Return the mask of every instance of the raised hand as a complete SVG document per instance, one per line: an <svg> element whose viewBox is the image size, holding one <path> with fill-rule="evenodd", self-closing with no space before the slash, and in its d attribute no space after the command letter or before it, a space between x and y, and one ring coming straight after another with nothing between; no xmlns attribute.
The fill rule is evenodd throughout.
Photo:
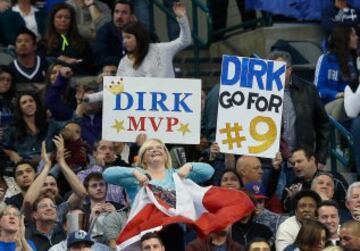
<svg viewBox="0 0 360 251"><path fill-rule="evenodd" d="M173 10L175 15L176 15L176 17L180 18L186 16L186 8L184 4L179 2L175 2L173 6Z"/></svg>
<svg viewBox="0 0 360 251"><path fill-rule="evenodd" d="M136 140L137 145L140 146L147 140L147 135L145 133L141 133L137 135Z"/></svg>
<svg viewBox="0 0 360 251"><path fill-rule="evenodd" d="M281 166L281 164L283 161L282 154L279 152L277 152L275 157L272 161L272 165L275 170L279 170Z"/></svg>
<svg viewBox="0 0 360 251"><path fill-rule="evenodd" d="M90 7L92 5L94 5L94 0L84 0L84 2L85 6Z"/></svg>
<svg viewBox="0 0 360 251"><path fill-rule="evenodd" d="M44 140L42 143L41 156L41 158L43 161L45 165L50 166L52 165L52 163L47 153L46 147L46 143Z"/></svg>
<svg viewBox="0 0 360 251"><path fill-rule="evenodd" d="M220 148L218 144L219 143L214 142L210 145L210 149L209 160L211 161L215 159L216 157L220 152Z"/></svg>
<svg viewBox="0 0 360 251"><path fill-rule="evenodd" d="M73 72L71 68L69 67L61 67L60 70L60 75L65 78L70 78L73 74Z"/></svg>
<svg viewBox="0 0 360 251"><path fill-rule="evenodd" d="M53 141L57 149L57 162L61 165L62 163L66 163L65 160L65 153L64 140L62 136L60 135L54 137Z"/></svg>

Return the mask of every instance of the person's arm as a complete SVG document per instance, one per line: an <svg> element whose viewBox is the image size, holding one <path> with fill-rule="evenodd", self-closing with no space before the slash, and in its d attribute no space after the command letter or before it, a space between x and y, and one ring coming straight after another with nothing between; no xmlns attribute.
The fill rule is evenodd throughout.
<svg viewBox="0 0 360 251"><path fill-rule="evenodd" d="M97 30L103 25L106 23L111 21L111 12L109 8L106 4L102 4L101 2L97 2L94 0L84 0L85 5L88 9L92 19L92 21L95 27L95 30Z"/></svg>
<svg viewBox="0 0 360 251"><path fill-rule="evenodd" d="M315 155L318 162L322 164L326 164L326 161L329 147L330 131L330 124L328 115L325 110L324 106L321 101L319 95L314 87L311 84L310 87L311 95L314 100L314 125L316 142Z"/></svg>
<svg viewBox="0 0 360 251"><path fill-rule="evenodd" d="M120 167L116 166L117 167L110 167L106 169L103 173L103 178L104 176L105 181L111 184L120 186L126 189L127 195L128 193L130 200L134 199L137 192L140 188L141 186L146 184L149 182L148 177L144 175L142 170L139 168Z"/></svg>
<svg viewBox="0 0 360 251"><path fill-rule="evenodd" d="M80 205L87 194L86 190L79 178L76 175L71 169L68 165L65 160L64 154L65 150L64 145L64 140L62 136L55 136L53 141L56 146L57 150L57 161L61 171L71 188L73 192L70 197L69 196L68 202L70 206L79 205Z"/></svg>
<svg viewBox="0 0 360 251"><path fill-rule="evenodd" d="M16 151L8 149L4 149L4 152L7 157L13 162L16 163L22 160L22 158Z"/></svg>
<svg viewBox="0 0 360 251"><path fill-rule="evenodd" d="M170 42L166 43L161 43L168 48L168 53L172 53L173 57L176 53L190 45L192 42L191 32L189 22L186 13L186 9L185 4L177 2L179 3L174 3L173 10L177 18L180 28L180 33L178 38Z"/></svg>
<svg viewBox="0 0 360 251"><path fill-rule="evenodd" d="M71 68L67 67L63 67L60 69L60 73L53 84L51 84L45 95L45 105L50 111L54 118L58 120L67 120L71 118L73 113L73 109L62 100L61 95L63 94L66 87L68 83L69 79L73 74Z"/></svg>
<svg viewBox="0 0 360 251"><path fill-rule="evenodd" d="M123 187L127 189L135 187L137 188L139 186L138 181L138 180L135 175L139 172L142 173L139 168L135 168L123 167L116 166L114 167L109 167L103 172L103 176L106 181L107 182L111 184L116 185Z"/></svg>
<svg viewBox="0 0 360 251"><path fill-rule="evenodd" d="M104 217L103 221L103 225L107 226L104 230L104 237L108 244L111 248L116 248L116 240L120 231L123 229L126 224L127 217L125 212L115 212L117 211L109 213Z"/></svg>
<svg viewBox="0 0 360 251"><path fill-rule="evenodd" d="M282 251L288 246L294 242L295 240L291 235L287 227L284 223L280 225L277 231L276 236L275 244L276 248L277 251Z"/></svg>
<svg viewBox="0 0 360 251"><path fill-rule="evenodd" d="M45 142L42 142L42 147L41 158L44 162L44 166L40 173L36 178L28 189L24 197L23 205L22 206L22 210L24 211L25 217L27 221L30 221L31 217L32 207L35 200L39 197L41 188L43 185L47 176L48 176L52 164L50 159L46 152L46 147Z"/></svg>
<svg viewBox="0 0 360 251"><path fill-rule="evenodd" d="M26 230L24 223L24 216L21 216L20 219L20 223L19 228L16 234L15 240L16 248L15 250L18 251L36 251L36 249L33 249L31 245L28 242L25 237L25 228Z"/></svg>
<svg viewBox="0 0 360 251"><path fill-rule="evenodd" d="M315 77L314 82L319 92L321 99L325 99L329 101L333 100L337 98L337 91L329 87L329 78L328 74L329 66L329 59L328 61L329 54L322 54L319 58L316 66Z"/></svg>
<svg viewBox="0 0 360 251"><path fill-rule="evenodd" d="M77 106L74 114L74 118L82 118L84 116L85 108L86 104L83 102L84 94L85 96L85 91L83 86L78 86L77 88L75 98L76 96Z"/></svg>
<svg viewBox="0 0 360 251"><path fill-rule="evenodd" d="M177 170L178 175L182 178L188 178L192 180L196 183L201 183L206 181L210 179L214 173L214 170L212 166L208 164L199 162L190 162L192 163L187 163L185 164Z"/></svg>

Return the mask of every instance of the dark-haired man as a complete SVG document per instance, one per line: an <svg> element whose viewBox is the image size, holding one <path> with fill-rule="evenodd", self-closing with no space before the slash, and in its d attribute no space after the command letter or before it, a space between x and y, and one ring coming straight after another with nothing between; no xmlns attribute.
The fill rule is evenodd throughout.
<svg viewBox="0 0 360 251"><path fill-rule="evenodd" d="M286 63L285 85L284 91L283 120L283 137L291 150L300 147L305 147L311 150L314 154L317 164L320 169L325 165L328 151L330 128L328 116L321 101L317 90L314 84L308 82L300 78L293 74L292 65L292 59L290 53L283 51L274 51L269 55L269 59L274 60L281 61Z"/></svg>
<svg viewBox="0 0 360 251"><path fill-rule="evenodd" d="M66 236L62 229L60 224L57 224L57 217L58 219L57 211L57 207L53 198L44 196L46 197L40 197L33 202L32 207L32 216L34 223L27 227L26 232L26 237L32 240L39 251L48 251L51 246L57 244L67 237Z"/></svg>
<svg viewBox="0 0 360 251"><path fill-rule="evenodd" d="M328 200L329 201L324 201L320 203L317 211L318 217L318 221L322 223L326 226L329 231L330 236L329 238L333 246L334 245L338 245L339 239L338 231L340 226L340 219L339 208L336 202Z"/></svg>
<svg viewBox="0 0 360 251"><path fill-rule="evenodd" d="M141 247L141 251L165 251L165 248L163 244L161 239L157 233L153 232L149 232L142 236L140 242Z"/></svg>
<svg viewBox="0 0 360 251"><path fill-rule="evenodd" d="M10 69L14 72L15 78L15 83L43 83L45 79L46 72L48 67L47 61L36 54L37 44L37 39L35 34L31 31L25 28L18 32L15 42L16 59L9 65Z"/></svg>
<svg viewBox="0 0 360 251"><path fill-rule="evenodd" d="M9 205L13 205L19 209L20 210L22 206L25 194L30 186L33 182L35 178L36 173L35 168L30 162L25 161L21 161L17 163L16 164L14 168L14 178L16 183L19 187L21 190L21 192L11 197L5 199L5 203Z"/></svg>
<svg viewBox="0 0 360 251"><path fill-rule="evenodd" d="M316 176L321 174L321 171L318 170L316 160L314 155L309 149L303 148L294 149L292 154L291 159L293 165L293 169L296 176L295 180L285 188L287 194L284 194L284 205L287 210L289 210L289 199L297 192L304 189L311 189L311 184L313 180ZM344 201L348 185L345 179L338 173L332 173L333 178L335 186L333 199L338 202L340 206L344 206Z"/></svg>
<svg viewBox="0 0 360 251"><path fill-rule="evenodd" d="M105 24L98 30L96 38L95 46L96 64L100 67L102 67L109 64L118 65L120 60L125 54L125 49L123 46L122 35L121 31L124 26L135 19L134 12L134 7L131 1L125 0L116 0L114 4L114 8L112 21Z"/></svg>

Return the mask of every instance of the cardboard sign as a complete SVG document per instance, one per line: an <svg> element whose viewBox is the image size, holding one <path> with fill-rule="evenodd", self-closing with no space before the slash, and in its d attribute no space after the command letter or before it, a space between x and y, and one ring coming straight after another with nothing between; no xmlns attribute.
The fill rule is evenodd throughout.
<svg viewBox="0 0 360 251"><path fill-rule="evenodd" d="M102 137L107 140L123 142L135 142L137 136L141 133L146 133L149 138L158 138L167 143L198 144L200 140L201 98L201 81L196 79L154 78L126 77L104 77L103 118Z"/></svg>
<svg viewBox="0 0 360 251"><path fill-rule="evenodd" d="M281 62L258 59L224 55L222 63L221 84L219 95L219 100L217 126L216 141L219 144L221 152L262 157L273 158L279 150L281 122L286 68L285 63Z"/></svg>

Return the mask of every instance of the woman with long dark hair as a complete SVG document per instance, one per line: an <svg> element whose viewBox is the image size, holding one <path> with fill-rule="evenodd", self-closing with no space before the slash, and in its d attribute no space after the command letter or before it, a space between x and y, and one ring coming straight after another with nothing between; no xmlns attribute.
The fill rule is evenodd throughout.
<svg viewBox="0 0 360 251"><path fill-rule="evenodd" d="M17 162L23 159L27 159L36 163L40 160L41 146L41 142L46 138L47 132L47 124L45 114L38 96L30 92L26 92L19 95L16 99L14 118L13 126L9 127L7 132L5 133L3 143L6 155L14 162Z"/></svg>
<svg viewBox="0 0 360 251"><path fill-rule="evenodd" d="M142 77L166 77L170 78L175 76L173 66L173 58L175 54L186 47L191 44L191 33L187 17L186 16L186 9L183 3L175 3L173 9L180 26L180 34L178 38L170 42L162 43L150 43L150 37L149 33L141 23L135 22L130 23L123 28L123 41L124 45L127 50L127 55L122 58L119 64L117 74L119 76Z"/></svg>
<svg viewBox="0 0 360 251"><path fill-rule="evenodd" d="M150 77L171 78L175 77L173 62L173 58L177 53L191 44L191 33L190 28L186 14L186 9L183 3L174 3L173 10L180 26L180 34L178 38L170 42L156 43L150 43L150 34L142 24L138 22L132 22L124 26L122 30L123 43L127 51L127 55L122 58L118 66L117 72L116 76L131 77ZM84 101L87 102L94 103L102 100L103 96L103 91L84 96Z"/></svg>
<svg viewBox="0 0 360 251"><path fill-rule="evenodd" d="M358 45L358 37L354 28L343 25L337 25L333 30L330 37L328 52L320 56L316 67L315 82L322 100L324 102L326 111L340 121L344 115L343 100L345 87L354 81L358 81L358 72L355 65L354 58L354 54Z"/></svg>
<svg viewBox="0 0 360 251"><path fill-rule="evenodd" d="M74 69L79 73L84 73L90 70L91 55L92 55L90 46L79 34L77 27L74 9L69 5L64 3L60 3L55 5L50 14L46 32L44 39L40 42L40 47L47 57L59 60L65 63Z"/></svg>

